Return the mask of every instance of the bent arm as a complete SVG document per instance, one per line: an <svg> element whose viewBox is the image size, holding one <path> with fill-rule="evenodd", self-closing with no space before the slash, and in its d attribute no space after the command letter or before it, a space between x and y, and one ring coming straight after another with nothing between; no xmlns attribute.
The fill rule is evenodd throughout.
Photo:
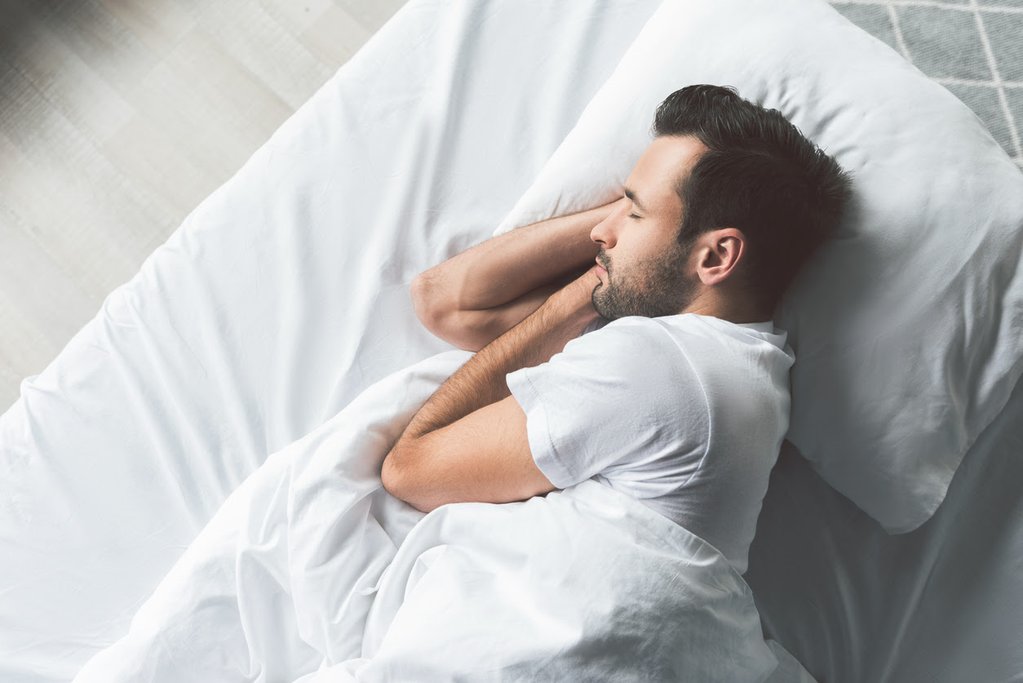
<svg viewBox="0 0 1023 683"><path fill-rule="evenodd" d="M512 396L505 378L509 372L546 362L599 316L591 304L591 293L600 280L592 269L551 295L531 316L473 356L438 388L411 420L382 463L381 479L387 491L425 513L447 503L473 501L498 503L524 500L556 488L535 464L529 448L525 413Z"/></svg>
<svg viewBox="0 0 1023 683"><path fill-rule="evenodd" d="M420 274L412 283L412 297L417 316L432 333L463 349L477 351L531 314L555 291L577 278L593 266L599 248L590 238L591 230L613 211L619 200L581 212L537 222L489 239Z"/></svg>

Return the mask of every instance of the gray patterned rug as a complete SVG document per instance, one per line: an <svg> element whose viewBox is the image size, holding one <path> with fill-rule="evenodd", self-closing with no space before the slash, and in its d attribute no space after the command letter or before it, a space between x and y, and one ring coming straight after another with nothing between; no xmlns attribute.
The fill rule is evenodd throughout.
<svg viewBox="0 0 1023 683"><path fill-rule="evenodd" d="M828 0L832 5L846 17L893 48L930 78L942 85L973 110L985 124L992 135L1023 170L1023 6L1023 0Z"/></svg>

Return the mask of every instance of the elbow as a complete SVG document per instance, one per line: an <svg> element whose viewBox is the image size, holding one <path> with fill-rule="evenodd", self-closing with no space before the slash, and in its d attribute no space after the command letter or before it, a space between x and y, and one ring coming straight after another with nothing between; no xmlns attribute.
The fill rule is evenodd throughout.
<svg viewBox="0 0 1023 683"><path fill-rule="evenodd" d="M430 270L415 277L410 287L410 293L415 313L422 325L435 336L461 349L475 352L480 350L487 342L485 330L480 330L480 312L460 310L453 300L442 291L430 275Z"/></svg>
<svg viewBox="0 0 1023 683"><path fill-rule="evenodd" d="M405 465L407 458L406 454L415 441L410 435L403 433L392 446L382 461L381 472L381 482L384 488L393 495L400 496L401 492L401 480L406 469Z"/></svg>
<svg viewBox="0 0 1023 683"><path fill-rule="evenodd" d="M410 295L416 316L426 329L435 335L447 341L451 341L451 332L457 331L461 316L457 306L444 292L429 270L415 277L410 287Z"/></svg>
<svg viewBox="0 0 1023 683"><path fill-rule="evenodd" d="M381 474L381 480L382 486L386 492L421 512L427 513L436 507L424 504L406 490L407 485L402 481L408 479L403 473L394 456L396 450L392 450L384 459Z"/></svg>
<svg viewBox="0 0 1023 683"><path fill-rule="evenodd" d="M404 453L408 446L406 437L402 435L384 458L384 463L381 467L381 483L386 491L396 498L404 499L404 494L402 487L403 461Z"/></svg>
<svg viewBox="0 0 1023 683"><path fill-rule="evenodd" d="M443 307L438 304L437 299L436 287L429 275L429 270L416 276L410 286L410 295L415 313L422 324L432 331Z"/></svg>
<svg viewBox="0 0 1023 683"><path fill-rule="evenodd" d="M385 491L395 497L404 500L400 484L400 477L396 462L395 451L397 449L392 449L385 458L382 465L381 474L381 484Z"/></svg>

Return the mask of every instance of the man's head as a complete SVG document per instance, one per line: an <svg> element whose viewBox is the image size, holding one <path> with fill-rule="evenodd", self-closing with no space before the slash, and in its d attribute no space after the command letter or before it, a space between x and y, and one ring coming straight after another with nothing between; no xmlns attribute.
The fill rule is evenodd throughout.
<svg viewBox="0 0 1023 683"><path fill-rule="evenodd" d="M610 320L630 315L653 317L693 311L738 322L767 320L800 267L831 234L852 194L850 176L775 110L768 110L740 98L733 88L710 85L692 85L672 93L658 107L652 128L654 138L627 178L624 197L609 216L592 230L591 237L601 248L597 258L607 271L593 293L593 305L601 316Z"/></svg>

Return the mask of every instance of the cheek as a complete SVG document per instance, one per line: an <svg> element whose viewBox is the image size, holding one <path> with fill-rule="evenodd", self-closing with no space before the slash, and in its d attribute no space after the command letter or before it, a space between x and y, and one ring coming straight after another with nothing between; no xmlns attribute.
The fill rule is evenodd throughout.
<svg viewBox="0 0 1023 683"><path fill-rule="evenodd" d="M608 257L611 265L610 274L615 275L628 273L634 276L639 275L650 268L651 264L665 259L677 246L672 236L665 238L665 227L649 218L638 221L631 221L627 228L620 231L615 247Z"/></svg>
<svg viewBox="0 0 1023 683"><path fill-rule="evenodd" d="M672 253L672 244L664 239L660 239L648 234L636 236L630 245L628 262L635 267L639 267L663 260Z"/></svg>

